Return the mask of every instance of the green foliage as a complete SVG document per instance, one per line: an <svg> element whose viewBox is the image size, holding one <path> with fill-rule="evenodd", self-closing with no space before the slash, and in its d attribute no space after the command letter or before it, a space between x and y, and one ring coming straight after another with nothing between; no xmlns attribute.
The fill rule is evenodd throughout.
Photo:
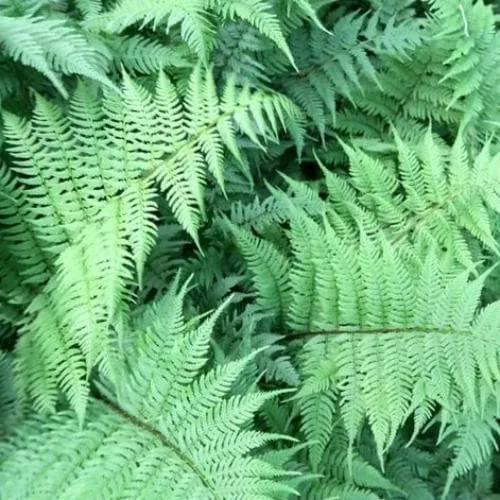
<svg viewBox="0 0 500 500"><path fill-rule="evenodd" d="M48 498L68 496L74 498L108 498L116 496L154 498L166 495L170 498L252 498L290 490L274 480L282 471L258 457L249 455L254 449L262 446L277 436L243 428L255 412L273 393L250 392L244 395L236 394L226 397L247 360L243 359L200 373L207 360L211 330L220 310L196 327L185 323L182 310L186 286L179 293L174 286L162 301L162 307L145 311L143 320L128 334L132 341L116 361L117 383L114 387L98 388L96 398L90 399L85 427L80 429L71 412L63 411L45 419L38 416L29 416L17 430L15 436L0 447L0 456L6 456L0 475L3 493L10 498ZM28 442L31 450L27 456L25 448Z"/></svg>
<svg viewBox="0 0 500 500"><path fill-rule="evenodd" d="M467 254L467 242L461 232L465 227L486 244L497 245L491 234L486 211L484 217L470 215L483 202L475 198L483 193L492 208L499 208L495 184L489 195L479 186L494 179L499 170L497 165L491 172L480 173L479 164L495 165L496 159L485 159L488 150L483 150L472 163L457 152L459 141L441 158L429 132L420 149L429 157L421 163L409 148L398 139L401 187L389 168L360 151L347 150L352 162L350 176L344 178L326 171L329 197L323 217L315 220L296 207L290 197L289 257L278 258L272 244L265 241L250 243L238 236L238 242L253 271L259 304L277 315L285 315L293 338L301 333L315 337L305 344L298 358L303 383L295 397L303 419L303 430L311 445L310 460L316 470L331 437L336 415L341 416L352 448L365 420L373 432L377 452L381 462L401 426L413 415L414 436L427 424L437 405L450 414L483 415L487 405L497 397L498 359L497 333L500 326L500 302L495 302L476 312L486 274L469 282L469 272L456 267L462 256L453 251L462 247ZM287 293L288 301L270 302L267 297L280 297ZM454 186L462 171L469 180ZM478 445L478 450L489 450L489 445ZM475 442L474 433L466 435ZM464 465L462 472L471 469Z"/></svg>
<svg viewBox="0 0 500 500"><path fill-rule="evenodd" d="M500 345L500 146L500 44L497 6L484 0L372 0L336 2L328 0L75 0L5 0L0 6L0 149L0 498L390 499L401 500L488 498L498 492Z"/></svg>

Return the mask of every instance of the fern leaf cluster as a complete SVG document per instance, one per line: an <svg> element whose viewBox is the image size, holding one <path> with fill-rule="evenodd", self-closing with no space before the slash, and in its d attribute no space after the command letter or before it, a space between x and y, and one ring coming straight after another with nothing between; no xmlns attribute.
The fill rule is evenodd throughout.
<svg viewBox="0 0 500 500"><path fill-rule="evenodd" d="M500 63L497 4L490 0L182 0L3 1L0 6L0 412L0 497L8 499L74 498L131 499L267 499L412 500L494 498L499 492L500 270Z"/></svg>
<svg viewBox="0 0 500 500"><path fill-rule="evenodd" d="M257 392L226 397L247 360L241 359L200 374L207 359L211 331L218 312L195 327L186 324L182 310L186 286L179 291L173 286L164 301L163 316L145 313L150 320L142 321L135 331L129 331L134 341L126 355L115 365L121 376L111 395L109 387L97 389L97 395L88 404L86 429L81 431L71 412L64 411L47 418L31 415L10 440L2 445L0 454L4 459L2 469L2 493L12 498L92 497L107 498L123 495L129 498L155 498L166 494L171 498L220 498L265 496L269 493L294 491L274 481L283 472L261 458L249 455L254 449L264 445L278 436L241 428L271 395ZM63 454L58 450L59 442L66 442ZM31 456L26 455L25 446L30 442ZM27 459L31 465L28 471L24 465Z"/></svg>
<svg viewBox="0 0 500 500"><path fill-rule="evenodd" d="M480 311L478 305L487 273L470 281L471 261L466 230L497 251L497 243L491 235L488 209L498 208L497 182L483 189L481 178L490 183L498 174L497 159L489 156L487 147L472 160L468 159L460 139L450 148L436 145L430 131L421 143L412 149L396 136L399 160L397 170L360 150L345 146L351 163L349 176L342 176L324 169L329 197L322 215L312 217L294 203L294 199L276 193L282 201L288 200L290 229L286 232L289 244L281 250L274 244L238 230L236 240L252 272L260 307L276 315L277 321L285 321L291 340L312 337L296 357L303 381L295 398L303 420L302 429L310 445L310 462L315 469L319 468L340 413L351 448L366 421L372 430L379 459L389 450L399 430L412 417L415 437L428 423L439 406L448 414L482 415L497 398L498 366L496 340L500 318L499 302L495 302ZM450 482L459 472L455 464L450 472ZM492 446L476 444L486 455ZM464 453L469 444L455 445ZM474 210L484 211L482 216L471 215ZM463 183L457 180L464 174L468 180ZM469 462L459 473L472 468ZM488 166L482 175L480 164ZM443 259L443 251L452 259Z"/></svg>
<svg viewBox="0 0 500 500"><path fill-rule="evenodd" d="M154 96L125 75L121 97L112 92L96 102L91 89L82 86L77 91L68 116L59 108L39 98L32 121L28 122L13 115L5 115L5 131L8 149L15 159L17 180L23 188L23 199L11 200L23 211L22 224L29 225L30 242L19 241L16 234L6 236L12 241L14 253L28 243L29 258L19 260L20 273L27 273L39 283L44 283L45 263L55 268L55 273L46 283L42 293L26 310L32 319L25 324L24 336L30 336L37 346L46 345L41 351L52 368L62 364L62 371L44 382L50 386L40 392L39 381L26 374L27 389L35 396L42 408L51 408L55 403L55 382L61 385L80 414L84 412L87 387L84 375L99 361L106 363L106 335L115 315L124 313L133 294L134 274L141 285L144 265L156 239L157 195L163 192L175 217L196 241L203 210L203 192L208 171L222 187L225 148L239 158L237 132L243 133L260 146L278 133L278 121L285 125L301 118L297 110L283 96L240 91L230 83L219 101L212 78L196 69L190 77L186 93L189 104L184 107L174 86L164 75L158 78ZM20 215L13 215L7 221L13 225L8 234L16 230ZM15 180L8 177L5 181L7 189ZM30 370L20 362L19 371ZM46 331L54 332L56 337L46 336ZM64 369L71 360L72 368Z"/></svg>

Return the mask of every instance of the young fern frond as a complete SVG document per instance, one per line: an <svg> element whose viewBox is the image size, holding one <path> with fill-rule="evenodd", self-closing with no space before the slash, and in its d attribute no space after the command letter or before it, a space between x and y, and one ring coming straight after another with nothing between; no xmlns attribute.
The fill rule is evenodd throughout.
<svg viewBox="0 0 500 500"><path fill-rule="evenodd" d="M231 389L248 359L239 360L205 371L212 329L221 309L217 311L197 327L184 321L182 311L185 288L179 292L175 282L165 303L167 316L159 316L155 310L147 311L148 320L140 330L127 332L135 337L135 347L127 350L124 361L120 363L121 377L113 389L99 389L99 394L89 402L86 422L81 429L70 412L60 412L48 418L32 415L20 424L11 439L0 444L0 455L3 465L0 474L0 493L10 498L50 498L56 496L105 498L119 493L128 498L159 498L166 495L171 499L194 498L270 498L277 494L293 493L292 489L275 481L283 472L260 458L255 450L280 437L251 429L248 425L258 408L275 394L255 392L241 395L231 394Z"/></svg>

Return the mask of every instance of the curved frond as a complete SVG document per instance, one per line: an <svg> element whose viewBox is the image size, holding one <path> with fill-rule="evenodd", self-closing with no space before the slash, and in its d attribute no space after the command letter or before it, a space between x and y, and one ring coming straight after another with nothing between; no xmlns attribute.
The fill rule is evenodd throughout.
<svg viewBox="0 0 500 500"><path fill-rule="evenodd" d="M68 96L59 73L81 75L95 80L106 86L113 86L111 82L106 75L107 63L107 57L95 49L86 39L81 32L75 29L63 20L27 16L19 17L12 17L0 16L0 45L7 54L15 60L32 67L47 77L63 96Z"/></svg>
<svg viewBox="0 0 500 500"><path fill-rule="evenodd" d="M114 497L118 492L127 497L168 498L268 498L280 493L293 493L292 489L275 481L282 472L259 457L254 451L279 436L253 430L247 425L261 405L275 394L257 392L231 396L231 388L246 364L246 359L232 362L202 373L207 357L211 332L220 310L194 330L178 318L167 325L159 318L144 330L136 332L139 358L132 351L122 366L123 374L116 389L116 402L102 394L100 400L91 399L88 406L86 423L80 428L70 412L61 412L47 419L35 415L19 424L13 437L0 445L3 466L0 475L0 493L11 498L49 498L53 496L84 497ZM185 291L178 295L174 287L168 296L177 303L172 309L179 311Z"/></svg>

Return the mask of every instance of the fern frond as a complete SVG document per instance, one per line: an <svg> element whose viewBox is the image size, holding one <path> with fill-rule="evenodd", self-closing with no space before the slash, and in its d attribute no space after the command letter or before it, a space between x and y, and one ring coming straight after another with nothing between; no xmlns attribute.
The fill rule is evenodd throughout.
<svg viewBox="0 0 500 500"><path fill-rule="evenodd" d="M492 492L500 464L497 447L500 374L500 142L500 41L496 8L487 0L345 0L0 0L0 157L0 497L8 499L97 498L192 499L379 499L487 498Z"/></svg>
<svg viewBox="0 0 500 500"><path fill-rule="evenodd" d="M464 154L459 138L451 150L435 144L429 131L421 147L410 148L397 137L400 163L399 172L363 152L345 146L351 161L351 176L345 177L326 171L331 206L325 217L311 216L293 206L293 198L289 199L290 212L289 249L277 256L264 250L270 243L251 236L253 245L240 246L243 254L254 273L258 300L267 293L279 274L271 270L274 264L287 270L287 310L288 328L298 333L289 340L305 338L319 334L327 338L306 344L299 359L303 382L297 396L306 434L317 441L311 445L311 459L315 467L319 463L332 429L334 403L340 405L340 414L352 446L365 419L373 432L380 462L402 425L414 414L417 433L431 416L432 409L439 405L452 412L460 408L473 415L479 415L489 399L496 400L498 345L490 343L499 322L491 319L499 307L498 301L478 313L477 309L486 274L469 282L469 273L443 257L438 244L444 245L444 237L461 238L459 229L472 227L462 222L460 213L469 214L477 204L490 209L496 207L496 187L485 187L494 174L488 170L498 159L489 157L486 149L471 163ZM478 216L474 233L483 243L497 246L490 236L489 219ZM458 223L458 229L445 231L435 225L437 214L451 226ZM277 318L283 314L283 304L276 301L266 304ZM444 247L458 259L455 243L451 241ZM477 176L473 173L476 168L483 172ZM276 286L273 297L279 297Z"/></svg>
<svg viewBox="0 0 500 500"><path fill-rule="evenodd" d="M43 244L37 235L26 206L25 196L19 189L16 181L9 170L4 165L0 169L0 211L3 227L0 231L4 247L3 251L15 257L22 281L26 284L42 284L48 279L52 265L51 261L44 251Z"/></svg>
<svg viewBox="0 0 500 500"><path fill-rule="evenodd" d="M408 138L422 138L415 130L432 120L456 131L459 126L465 127L476 140L486 141L491 133L495 134L499 117L498 92L500 78L499 63L500 52L499 38L495 30L494 12L492 6L480 1L434 0L430 2L432 18L424 24L422 42L408 53L409 58L401 58L394 55L381 57L382 69L378 72L382 90L371 88L355 94L356 106L364 111L364 121L374 121L381 125L392 123ZM350 132L349 116L352 110L348 110L344 120L345 126Z"/></svg>
<svg viewBox="0 0 500 500"><path fill-rule="evenodd" d="M0 16L0 45L9 56L25 65L32 67L49 79L54 86L63 96L68 97L59 73L81 75L97 81L105 86L114 87L106 75L107 63L107 58L96 50L85 38L81 32L72 27L63 20L52 19L41 17L12 17Z"/></svg>
<svg viewBox="0 0 500 500"><path fill-rule="evenodd" d="M161 189L166 192L175 214L181 223L194 238L199 222L199 212L203 210L202 189L205 181L204 164L208 167L223 188L222 166L223 162L223 147L227 148L238 160L240 156L236 135L237 129L256 144L263 147L261 137L265 142L276 138L278 124L296 134L297 145L299 148L302 140L301 119L300 114L290 101L278 94L266 94L259 92L252 92L247 88L238 91L233 81L229 81L220 99L215 92L215 87L212 76L208 74L203 75L200 69L196 69L191 77L186 98L187 104L185 119L188 125L177 130L186 137L152 174L158 179Z"/></svg>
<svg viewBox="0 0 500 500"><path fill-rule="evenodd" d="M123 197L126 213L124 217L124 226L129 244L131 248L131 254L136 267L138 282L141 289L143 286L143 282L144 266L147 258L150 254L155 244L157 235L157 225L156 227L157 213L156 192L149 182L137 182L124 192Z"/></svg>
<svg viewBox="0 0 500 500"><path fill-rule="evenodd" d="M498 245L492 235L486 207L497 210L498 196L495 182L490 183L497 175L498 156L491 157L487 144L473 162L468 159L460 135L451 149L444 149L435 142L429 129L426 135L417 147L411 147L396 135L399 158L400 181L390 169L360 150L345 146L345 149L351 162L352 181L362 206L375 214L384 227L389 229L388 236L395 243L410 238L424 238L454 252L456 260L465 265L471 265L471 257L462 233L464 228L496 252ZM336 174L327 173L330 189L341 183ZM350 210L354 221L355 215L352 204Z"/></svg>
<svg viewBox="0 0 500 500"><path fill-rule="evenodd" d="M363 488L367 494L372 491L376 491L378 495L382 492L388 497L403 495L406 493L404 489L397 486L385 477L386 476L371 463L371 456L366 450L372 451L371 443L367 443L364 438L365 434L362 434L359 439L360 447L359 445L360 453L355 452L349 455L348 450L349 443L344 429L337 423L333 431L330 435L330 441L323 457L320 470L324 471L325 478L319 479L318 484L327 484L334 481L346 484L346 489L348 492L349 487Z"/></svg>
<svg viewBox="0 0 500 500"><path fill-rule="evenodd" d="M295 397L299 400L299 406L302 418L302 429L309 443L309 460L314 471L318 471L325 450L330 440L334 429L336 408L335 407L335 399L332 394L336 376L336 367L327 361L327 355L330 345L328 339L318 339L310 342L306 349L307 354L302 365L303 376L306 380Z"/></svg>
<svg viewBox="0 0 500 500"><path fill-rule="evenodd" d="M215 12L224 18L232 20L238 18L257 28L259 32L274 42L279 49L284 53L294 66L294 59L283 34L279 19L273 11L270 3L266 0L240 0L236 1L226 0L207 0L207 7L214 9Z"/></svg>
<svg viewBox="0 0 500 500"><path fill-rule="evenodd" d="M208 53L211 47L212 40L211 36L213 28L205 10L205 0L191 0L184 2L177 0L162 3L155 0L151 0L140 2L136 0L122 0L109 11L95 17L87 22L88 26L94 29L101 29L111 33L120 33L128 27L139 22L143 26L150 24L155 28L162 25L167 32L173 27L179 25L182 38L202 60L207 61Z"/></svg>
<svg viewBox="0 0 500 500"><path fill-rule="evenodd" d="M286 90L306 112L315 125L324 141L326 130L337 125L337 102L341 96L354 104L356 91L361 91L374 85L381 87L377 72L367 52L388 53L395 57L404 56L407 52L420 44L421 38L418 23L411 19L398 23L393 19L387 22L383 31L378 28L379 18L376 12L371 18L355 13L350 13L343 16L332 26L326 24L326 28L331 29L331 33L318 27L292 31L291 46L293 53L297 55L297 64L300 69L299 75L286 75Z"/></svg>
<svg viewBox="0 0 500 500"><path fill-rule="evenodd" d="M163 44L156 40L139 35L112 38L109 43L114 55L117 67L121 65L131 74L141 73L144 74L156 74L171 68L190 68L191 65L189 61L187 51L182 48L172 47Z"/></svg>
<svg viewBox="0 0 500 500"><path fill-rule="evenodd" d="M258 239L246 231L241 229L233 228L237 243L244 257L248 259L249 266L254 276L254 280L258 285L258 291L259 295L258 302L259 306L265 311L281 311L283 314L287 309L289 300L288 263L284 257L271 243Z"/></svg>
<svg viewBox="0 0 500 500"><path fill-rule="evenodd" d="M76 7L81 14L83 15L84 19L91 18L97 15L101 12L103 7L102 0L76 0Z"/></svg>
<svg viewBox="0 0 500 500"><path fill-rule="evenodd" d="M260 33L274 42L286 55L293 65L293 56L287 44L278 18L273 11L272 3L265 0L254 2L243 0L232 2L224 0L190 0L186 3L175 0L162 3L155 0L149 0L145 3L134 0L123 0L111 10L89 21L88 26L97 29L102 29L111 33L119 33L134 24L141 23L142 27L152 24L155 30L160 26L168 33L174 26L179 26L181 37L203 62L208 62L209 55L213 47L215 24L213 18L231 21L237 19L244 21L255 27Z"/></svg>
<svg viewBox="0 0 500 500"><path fill-rule="evenodd" d="M259 56L263 56L269 47L268 41L259 32L256 28L237 22L225 23L219 27L217 34L216 45L213 57L215 72L220 71L226 76L233 74L237 77L238 83L242 85L249 85L259 88L262 83L269 83L270 80L266 73L266 68L264 63L259 60Z"/></svg>
<svg viewBox="0 0 500 500"><path fill-rule="evenodd" d="M136 267L138 281L142 285L144 263L155 243L157 210L156 197L158 191L164 192L176 218L195 240L203 211L206 170L210 171L223 187L223 156L225 147L239 158L238 129L262 148L265 141L277 139L278 123L285 127L299 115L295 107L281 95L237 89L231 82L219 99L212 76L198 68L192 74L186 96L182 100L173 85L164 75L159 77L154 95L125 75L121 95L108 90L102 101L92 88L80 84L72 100L68 115L39 96L31 123L5 113L5 133L14 162L15 179L4 181L9 185L16 181L25 190L16 210L25 216L10 218L10 232L14 234L28 224L41 249L26 260L24 245L15 244L11 249L22 265L31 265L24 272L33 276L40 272L40 263L33 258L46 255L49 264L54 262L53 254L61 253L54 275L43 274L43 280L50 279L45 292L57 310L58 326L50 328L77 346L78 369L73 377L55 376L67 391L77 391L80 416L84 406L81 400L79 364L83 353L88 371L98 362L106 366L110 362L107 350L108 330L116 314L123 315L130 303L133 280L132 265ZM47 395L39 394L34 386L25 389L48 408L54 402L51 389ZM46 321L33 319L33 332L43 327ZM36 344L39 334L34 333L30 341ZM71 389L68 380L74 380L75 386ZM35 317L40 314L40 308L36 308Z"/></svg>
<svg viewBox="0 0 500 500"><path fill-rule="evenodd" d="M53 412L59 396L57 386L61 387L82 421L87 403L89 386L86 377L85 362L81 351L62 324L62 319L59 312L50 301L50 297L46 294L39 294L27 309L27 323L21 332L21 336L16 346L15 371L18 390L23 394L25 399L32 400L35 408L43 414Z"/></svg>
<svg viewBox="0 0 500 500"><path fill-rule="evenodd" d="M448 447L453 449L454 455L451 466L448 470L448 474L446 482L441 498L447 498L449 494L453 482L459 477L481 465L490 457L493 451L497 449L495 437L500 431L495 414L490 410L488 414L479 419L475 420L462 416L455 422L448 427L443 435L443 439L449 440Z"/></svg>
<svg viewBox="0 0 500 500"><path fill-rule="evenodd" d="M160 498L166 494L171 498L242 498L271 497L276 494L293 493L292 489L277 482L275 478L283 472L258 457L253 451L279 436L251 430L247 426L257 409L274 394L252 393L231 396L230 390L247 360L239 360L202 373L206 361L211 331L220 309L197 328L188 327L179 316L168 324L154 312L152 325L136 332L139 359L130 350L122 367L123 376L116 387L116 402L103 395L100 400L90 400L86 424L80 429L70 412L59 413L48 419L34 416L19 425L11 440L0 445L3 462L0 492L10 498L47 498L54 495L95 497L114 496L118 491L128 497ZM174 287L168 295L176 303L167 305L178 316L185 290L178 293ZM59 448L64 443L62 455Z"/></svg>

